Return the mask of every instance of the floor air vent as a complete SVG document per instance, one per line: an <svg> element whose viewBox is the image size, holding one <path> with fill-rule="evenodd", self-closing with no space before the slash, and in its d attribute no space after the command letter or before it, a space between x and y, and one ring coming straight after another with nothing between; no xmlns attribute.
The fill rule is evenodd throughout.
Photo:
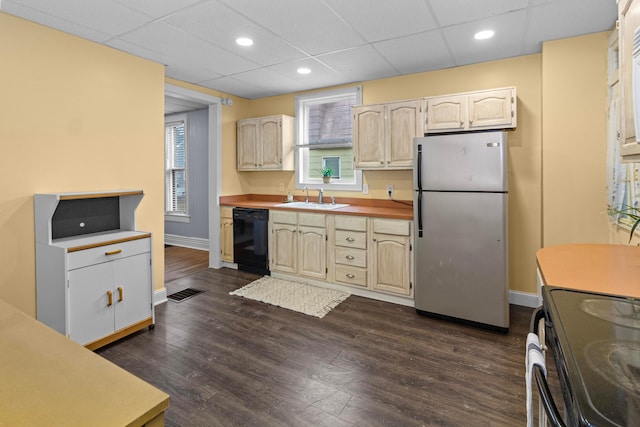
<svg viewBox="0 0 640 427"><path fill-rule="evenodd" d="M200 293L204 292L204 291L192 288L186 288L186 289L173 293L167 296L168 299L177 302L181 302L186 300Z"/></svg>

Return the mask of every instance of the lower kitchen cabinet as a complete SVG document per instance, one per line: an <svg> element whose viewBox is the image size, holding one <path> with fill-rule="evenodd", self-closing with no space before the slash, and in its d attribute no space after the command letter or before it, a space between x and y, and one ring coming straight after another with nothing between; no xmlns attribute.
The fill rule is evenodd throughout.
<svg viewBox="0 0 640 427"><path fill-rule="evenodd" d="M368 273L367 268L369 264L368 259L368 218L358 216L334 215L333 244L333 260L335 264L334 270L334 282L344 284L366 288L368 285Z"/></svg>
<svg viewBox="0 0 640 427"><path fill-rule="evenodd" d="M326 226L326 215L322 214L314 214L298 213L298 226L299 240L298 261L299 265L298 274L307 277L324 280L326 276L326 249L327 245Z"/></svg>
<svg viewBox="0 0 640 427"><path fill-rule="evenodd" d="M234 251L233 228L233 208L229 207L221 207L221 257L222 261L234 263Z"/></svg>
<svg viewBox="0 0 640 427"><path fill-rule="evenodd" d="M372 276L371 287L375 290L389 292L408 296L412 294L411 222L402 220L378 219L372 219Z"/></svg>

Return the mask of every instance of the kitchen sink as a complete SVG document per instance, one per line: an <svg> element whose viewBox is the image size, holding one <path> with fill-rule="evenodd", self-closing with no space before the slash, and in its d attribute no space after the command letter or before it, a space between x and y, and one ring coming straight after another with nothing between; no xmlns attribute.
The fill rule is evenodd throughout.
<svg viewBox="0 0 640 427"><path fill-rule="evenodd" d="M325 203L320 204L316 202L289 202L275 205L275 207L281 207L302 209L319 210L330 210L337 209L350 206L349 204L343 204L335 203L337 204Z"/></svg>

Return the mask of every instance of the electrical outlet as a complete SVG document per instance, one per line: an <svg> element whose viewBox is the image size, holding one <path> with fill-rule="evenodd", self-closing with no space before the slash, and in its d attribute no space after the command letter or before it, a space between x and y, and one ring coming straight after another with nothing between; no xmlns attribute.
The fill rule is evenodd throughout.
<svg viewBox="0 0 640 427"><path fill-rule="evenodd" d="M390 201L393 197L393 192L394 188L393 184L388 184L387 186L387 190L388 198Z"/></svg>

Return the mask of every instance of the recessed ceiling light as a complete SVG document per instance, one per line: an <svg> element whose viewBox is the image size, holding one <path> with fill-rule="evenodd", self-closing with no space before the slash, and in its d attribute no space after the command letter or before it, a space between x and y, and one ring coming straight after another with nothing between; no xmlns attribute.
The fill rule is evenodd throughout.
<svg viewBox="0 0 640 427"><path fill-rule="evenodd" d="M253 40L249 38L245 37L241 37L236 39L236 43L241 46L249 46L253 45Z"/></svg>
<svg viewBox="0 0 640 427"><path fill-rule="evenodd" d="M303 68L298 68L297 72L300 74L307 74L311 73L311 70L308 68L301 67Z"/></svg>
<svg viewBox="0 0 640 427"><path fill-rule="evenodd" d="M482 40L491 38L494 34L494 31L492 30L486 30L478 32L473 37L477 40Z"/></svg>

